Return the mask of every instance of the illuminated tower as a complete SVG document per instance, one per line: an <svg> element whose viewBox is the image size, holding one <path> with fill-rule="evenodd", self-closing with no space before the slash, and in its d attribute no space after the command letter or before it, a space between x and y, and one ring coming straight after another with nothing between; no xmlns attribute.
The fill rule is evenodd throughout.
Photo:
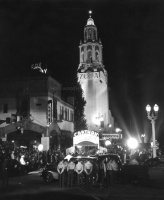
<svg viewBox="0 0 164 200"><path fill-rule="evenodd" d="M113 125L113 118L109 109L108 89L108 75L103 64L103 59L102 52L103 48L100 39L98 39L98 35L97 28L95 25L93 20L90 15L86 25L84 28L84 41L80 43L79 49L80 55L80 63L77 71L78 79L80 83L83 90L83 96L86 101L86 105L84 111L85 117L87 121L88 129L97 131L100 128L105 132L109 130L109 125Z"/></svg>

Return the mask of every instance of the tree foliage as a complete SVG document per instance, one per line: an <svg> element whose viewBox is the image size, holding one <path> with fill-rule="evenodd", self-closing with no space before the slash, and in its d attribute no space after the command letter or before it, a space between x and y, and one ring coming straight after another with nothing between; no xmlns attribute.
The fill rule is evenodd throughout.
<svg viewBox="0 0 164 200"><path fill-rule="evenodd" d="M75 99L74 104L75 113L74 118L75 131L78 131L87 129L87 125L84 113L84 108L86 104L86 102L84 98L83 97L83 91L80 84L79 83L78 81L76 84L76 86L74 96Z"/></svg>

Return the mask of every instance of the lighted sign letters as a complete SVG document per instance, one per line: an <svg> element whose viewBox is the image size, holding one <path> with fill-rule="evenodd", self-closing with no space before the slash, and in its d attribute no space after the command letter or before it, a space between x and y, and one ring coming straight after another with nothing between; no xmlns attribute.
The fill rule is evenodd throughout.
<svg viewBox="0 0 164 200"><path fill-rule="evenodd" d="M74 145L81 143L79 142L87 141L91 142L95 144L99 144L99 133L95 132L96 131L83 130L81 131L75 132L74 135L73 141Z"/></svg>
<svg viewBox="0 0 164 200"><path fill-rule="evenodd" d="M78 76L79 80L86 79L98 79L99 77L99 72L92 72L88 73L79 73Z"/></svg>

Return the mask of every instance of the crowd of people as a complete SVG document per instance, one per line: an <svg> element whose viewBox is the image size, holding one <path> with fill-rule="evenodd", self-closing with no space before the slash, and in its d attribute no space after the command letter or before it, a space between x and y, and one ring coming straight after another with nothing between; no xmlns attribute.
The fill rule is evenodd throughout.
<svg viewBox="0 0 164 200"><path fill-rule="evenodd" d="M73 161L72 159L69 161L64 159L66 155L64 151L60 150L39 151L39 150L35 148L29 149L21 148L17 148L12 151L7 151L4 149L0 149L0 172L1 170L0 176L2 179L3 185L8 185L9 181L9 177L10 175L9 171L11 160L16 160L19 165L19 176L24 175L31 171L35 171L40 169L44 167L48 163L57 163L58 165L57 169L59 176L59 184L61 188L66 186L71 187L75 184L74 180L76 180L76 184L80 187L84 185L88 187L91 187L95 181L99 178L99 182L102 187L104 184L104 180L106 180L107 186L112 185L116 179L117 181L117 175L118 167L115 161L108 158L105 159L98 164L100 166L97 166L97 162L93 162L89 160L79 160ZM134 165L138 164L146 159L151 157L150 151L142 150L143 151L136 150L132 155L127 151L116 152L120 156L120 160L124 163L128 160L128 164ZM78 155L73 155L76 156Z"/></svg>
<svg viewBox="0 0 164 200"><path fill-rule="evenodd" d="M11 175L16 175L21 176L27 174L28 172L38 170L43 167L48 163L57 162L57 164L61 158L62 160L65 156L64 152L60 150L54 151L56 150L50 151L52 150L46 151L38 151L38 149L32 148L33 149L16 148L15 150L11 151L8 149L3 148L1 149L0 150L0 178L2 179L2 183L4 186L8 186L9 182L9 178ZM18 162L13 162L13 161L17 161ZM17 169L19 170L14 170ZM15 173L17 174L12 174Z"/></svg>

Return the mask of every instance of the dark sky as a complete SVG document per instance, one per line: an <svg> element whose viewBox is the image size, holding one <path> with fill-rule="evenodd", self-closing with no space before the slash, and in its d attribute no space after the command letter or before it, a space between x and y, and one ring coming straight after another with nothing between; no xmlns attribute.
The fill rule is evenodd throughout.
<svg viewBox="0 0 164 200"><path fill-rule="evenodd" d="M156 103L160 106L159 116L156 125L156 131L157 139L164 142L164 127L163 123L164 103L164 43L164 1L160 0L82 0L67 1L61 0L32 0L4 1L0 0L0 72L1 76L9 74L18 74L30 70L32 64L41 62L56 79L65 86L70 85L73 77L75 77L77 68L79 63L79 43L82 38L83 41L83 31L88 18L88 11L92 9L92 17L98 29L98 34L101 39L103 46L103 54L104 64L109 76L110 98L110 108L115 119L126 135L129 133L133 135L144 133L149 137L151 136L151 123L147 118L145 108L148 103L152 106Z"/></svg>

